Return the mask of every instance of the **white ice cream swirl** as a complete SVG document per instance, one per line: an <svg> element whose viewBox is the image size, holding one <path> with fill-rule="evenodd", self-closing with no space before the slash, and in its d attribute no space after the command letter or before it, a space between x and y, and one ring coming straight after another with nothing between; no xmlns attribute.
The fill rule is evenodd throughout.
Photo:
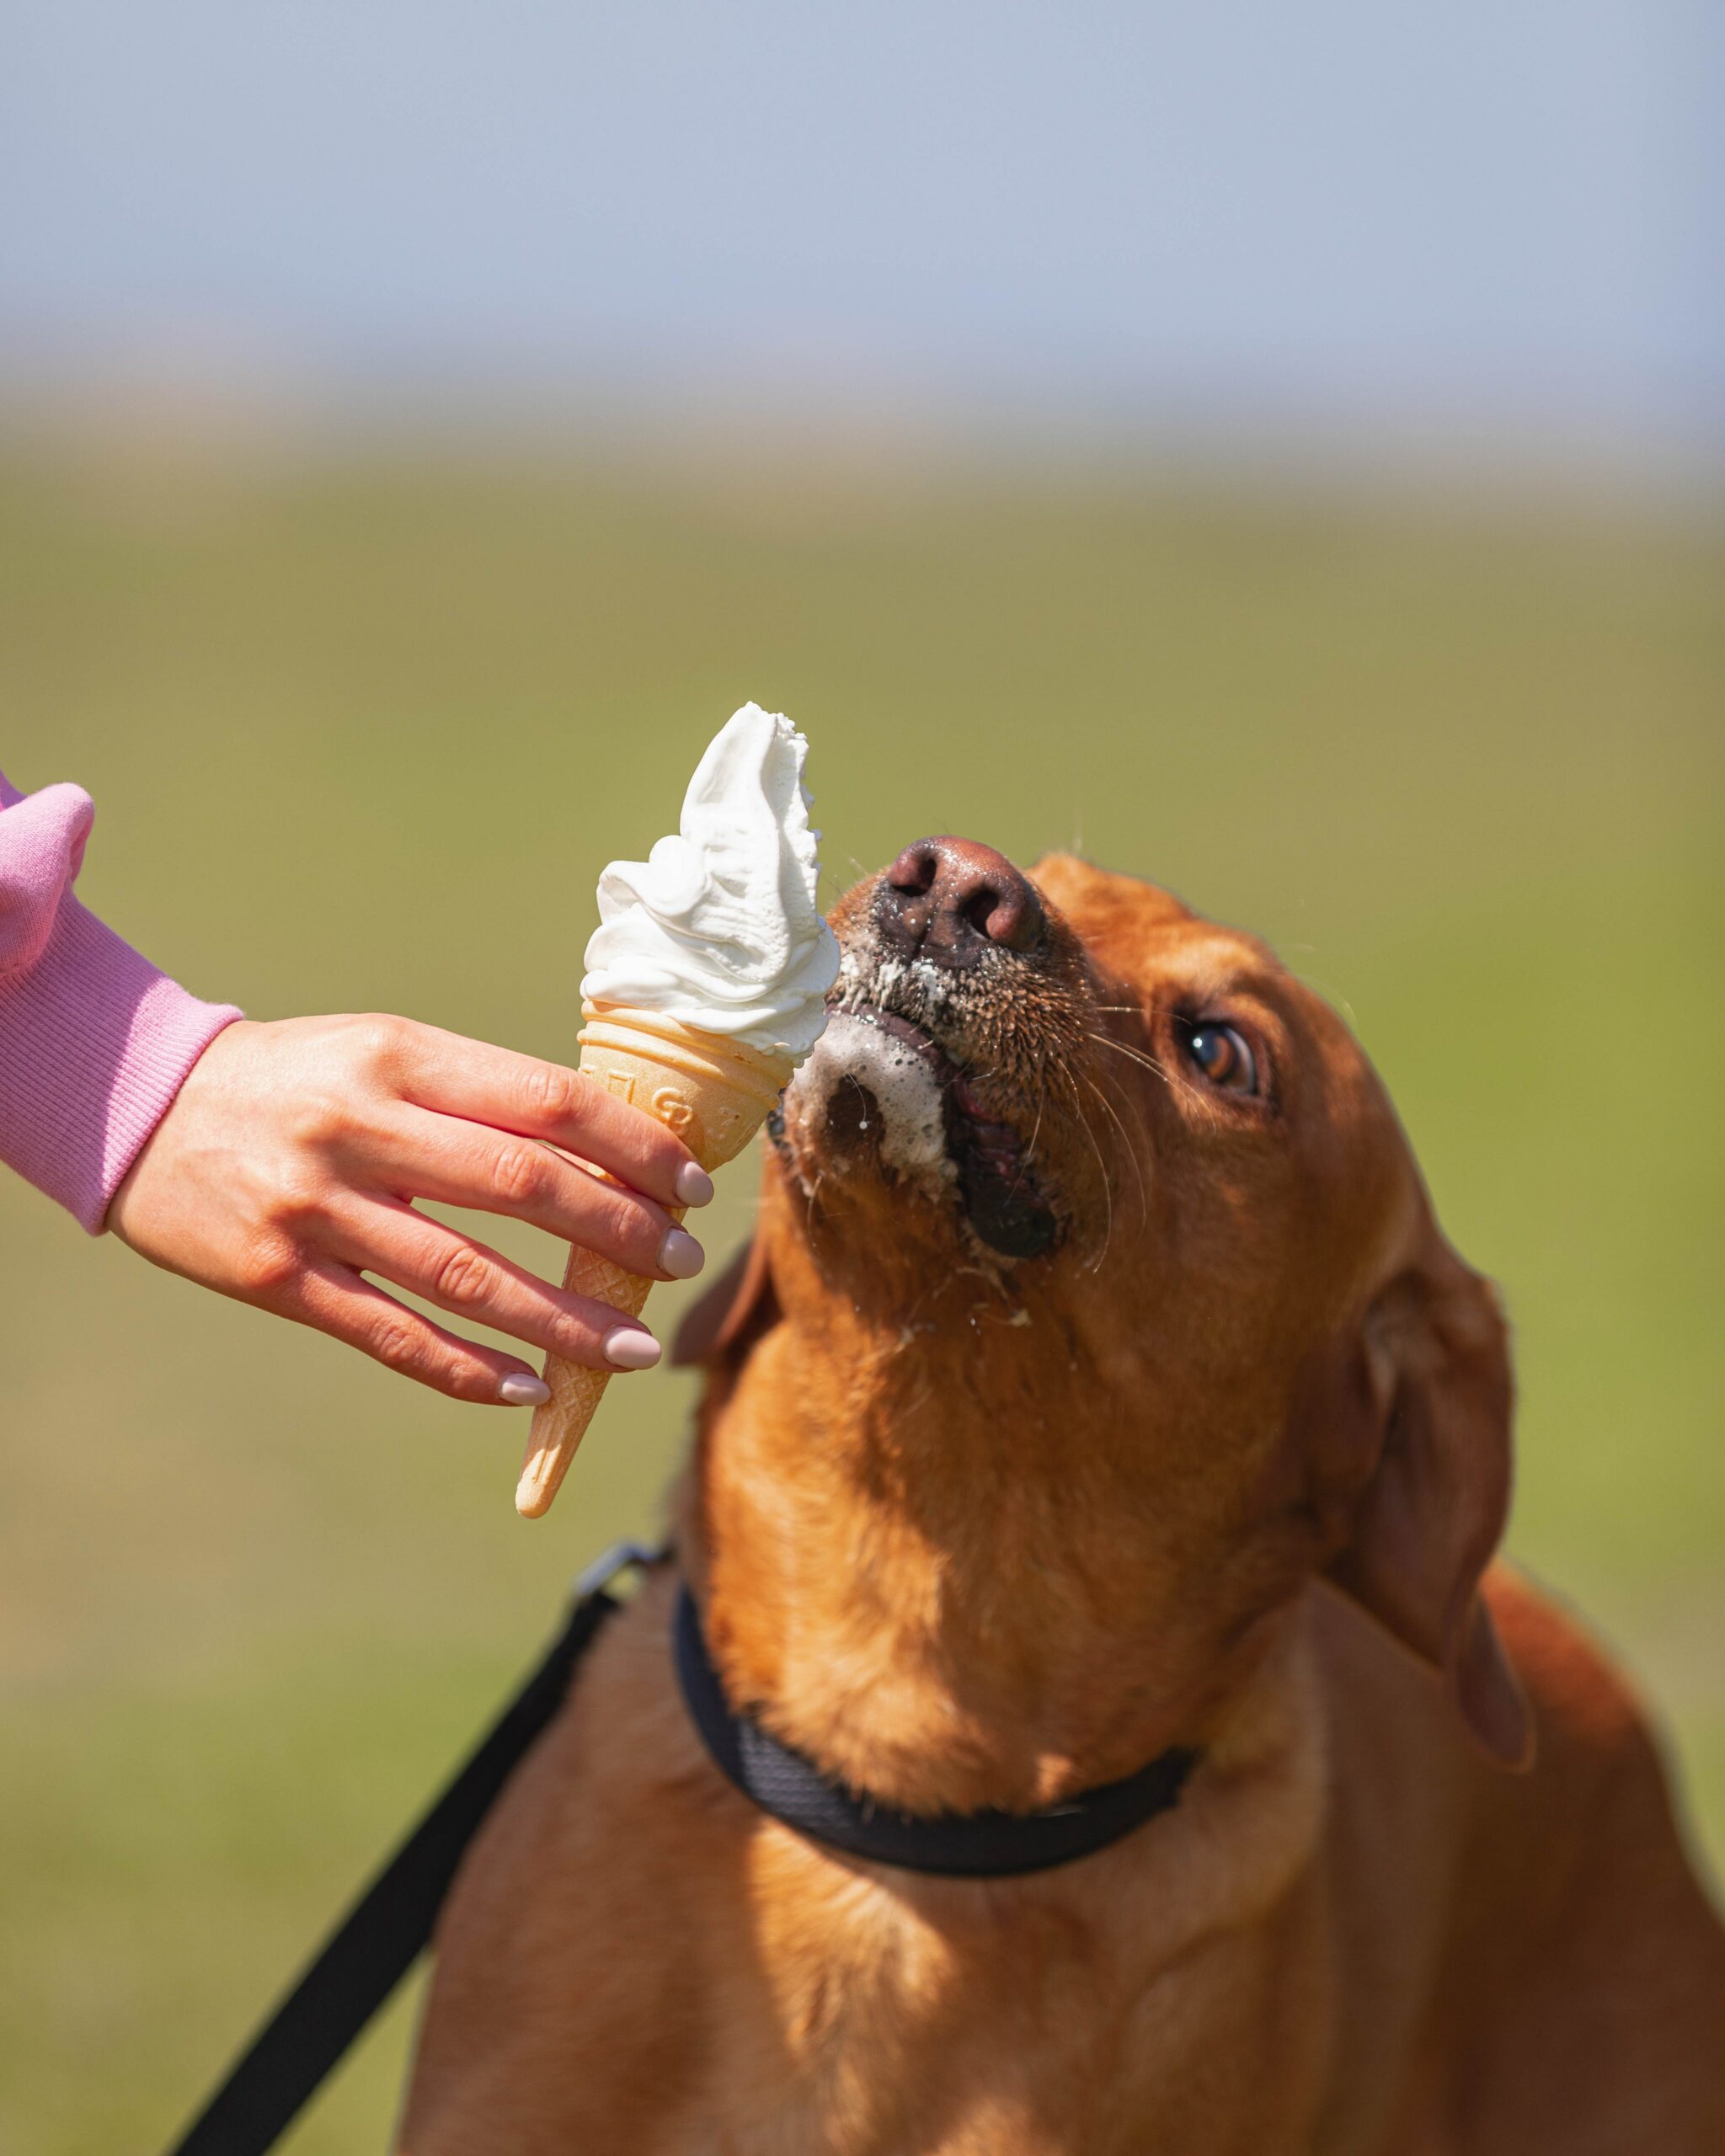
<svg viewBox="0 0 1725 2156"><path fill-rule="evenodd" d="M613 861L601 874L597 893L601 924L588 943L583 997L662 1011L693 1027L799 1061L814 1044L825 1022L825 996L838 973L839 948L816 904L817 843L801 778L808 743L788 720L749 703L733 715L704 753L686 790L678 834L659 839L646 862Z"/></svg>

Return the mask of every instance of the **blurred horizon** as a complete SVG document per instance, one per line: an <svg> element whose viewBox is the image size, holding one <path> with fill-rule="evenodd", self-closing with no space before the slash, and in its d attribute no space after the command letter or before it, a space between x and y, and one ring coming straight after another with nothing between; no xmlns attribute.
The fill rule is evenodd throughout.
<svg viewBox="0 0 1725 2156"><path fill-rule="evenodd" d="M685 0L585 13L515 3L476 20L452 0L228 10L212 1L61 0L14 24L0 109L0 410L82 424L206 424L222 434L332 438L379 427L756 438L825 435L923 452L937 443L1215 463L1589 477L1714 488L1725 474L1725 27L1699 0L1513 0L1398 11L1336 0L1290 12L1262 0L1189 11L1090 0L1060 12L938 0L836 16L769 0L716 13Z"/></svg>

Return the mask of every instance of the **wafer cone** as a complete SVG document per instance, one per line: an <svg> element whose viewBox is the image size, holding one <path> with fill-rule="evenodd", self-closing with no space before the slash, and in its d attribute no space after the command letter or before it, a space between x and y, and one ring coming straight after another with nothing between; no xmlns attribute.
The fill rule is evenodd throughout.
<svg viewBox="0 0 1725 2156"><path fill-rule="evenodd" d="M753 1137L792 1074L792 1061L688 1027L658 1011L585 1002L579 1069L584 1074L667 1123L709 1172L734 1158ZM551 1356L542 1373L552 1398L536 1410L515 1503L523 1517L537 1518L547 1511L611 1374ZM564 1277L564 1289L638 1316L652 1283L579 1246L572 1249Z"/></svg>

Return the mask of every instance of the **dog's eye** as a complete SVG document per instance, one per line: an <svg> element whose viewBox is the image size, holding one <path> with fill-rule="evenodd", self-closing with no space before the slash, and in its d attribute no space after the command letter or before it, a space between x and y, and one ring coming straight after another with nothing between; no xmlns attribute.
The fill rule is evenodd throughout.
<svg viewBox="0 0 1725 2156"><path fill-rule="evenodd" d="M1246 1039L1234 1027L1214 1022L1198 1022L1191 1026L1185 1039L1188 1054L1206 1080L1219 1088L1249 1095L1258 1092L1258 1085L1256 1059Z"/></svg>

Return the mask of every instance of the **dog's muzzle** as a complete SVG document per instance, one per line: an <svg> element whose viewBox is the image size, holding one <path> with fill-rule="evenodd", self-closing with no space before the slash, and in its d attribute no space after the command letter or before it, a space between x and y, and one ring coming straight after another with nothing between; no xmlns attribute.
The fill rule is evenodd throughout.
<svg viewBox="0 0 1725 2156"><path fill-rule="evenodd" d="M1049 939L1049 920L1033 884L1001 854L978 842L944 835L913 842L877 880L865 907L841 931L845 957L826 1030L793 1082L772 1135L787 1148L810 1196L825 1169L881 1170L943 1209L952 1207L980 1242L1001 1257L1039 1256L1057 1240L1057 1222L1032 1166L1026 1135L978 1083L979 1067L995 1075L988 1038L991 1006L1023 967L1033 967Z"/></svg>

